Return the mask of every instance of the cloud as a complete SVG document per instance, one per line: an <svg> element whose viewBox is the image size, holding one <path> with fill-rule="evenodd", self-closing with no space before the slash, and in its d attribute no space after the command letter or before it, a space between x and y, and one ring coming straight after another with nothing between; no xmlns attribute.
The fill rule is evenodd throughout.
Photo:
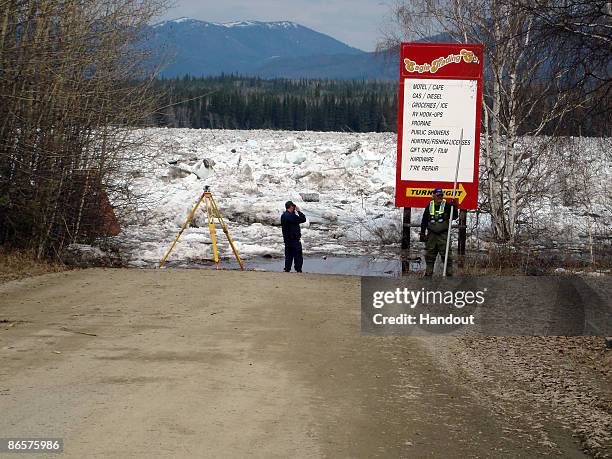
<svg viewBox="0 0 612 459"><path fill-rule="evenodd" d="M228 22L240 20L276 21L290 20L331 36L352 46L368 51L374 50L379 39L379 29L388 10L387 6L379 0L275 0L225 0L221 1L175 0L175 7L168 10L159 20L187 17L214 22Z"/></svg>

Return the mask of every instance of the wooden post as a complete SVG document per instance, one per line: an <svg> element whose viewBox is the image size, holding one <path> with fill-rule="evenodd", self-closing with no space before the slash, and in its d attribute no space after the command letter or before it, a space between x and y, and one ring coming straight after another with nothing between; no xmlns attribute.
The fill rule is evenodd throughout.
<svg viewBox="0 0 612 459"><path fill-rule="evenodd" d="M466 238L467 230L466 232L467 216L467 210L463 209L459 209L459 217L458 224L459 228L458 237L458 265L462 268L464 264L464 260L466 245Z"/></svg>
<svg viewBox="0 0 612 459"><path fill-rule="evenodd" d="M403 217L402 234L401 253L401 257L402 275L406 275L409 271L410 265L410 247L411 215L411 207L403 208Z"/></svg>

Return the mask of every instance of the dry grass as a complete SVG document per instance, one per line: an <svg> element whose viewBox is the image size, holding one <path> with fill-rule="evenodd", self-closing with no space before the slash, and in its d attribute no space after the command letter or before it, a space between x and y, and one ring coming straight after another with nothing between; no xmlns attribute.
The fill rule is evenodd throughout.
<svg viewBox="0 0 612 459"><path fill-rule="evenodd" d="M40 275L48 273L62 271L68 269L65 265L44 260L38 260L27 251L10 250L0 246L0 284L13 280Z"/></svg>
<svg viewBox="0 0 612 459"><path fill-rule="evenodd" d="M507 275L548 275L558 273L557 269L562 268L569 273L576 272L596 272L609 273L612 266L608 257L601 256L596 264L592 264L585 260L580 260L576 256L555 254L529 253L506 248L492 248L486 253L469 253L464 257L463 266L456 271L464 275L496 275L500 276ZM455 254L455 262L458 266L459 257Z"/></svg>

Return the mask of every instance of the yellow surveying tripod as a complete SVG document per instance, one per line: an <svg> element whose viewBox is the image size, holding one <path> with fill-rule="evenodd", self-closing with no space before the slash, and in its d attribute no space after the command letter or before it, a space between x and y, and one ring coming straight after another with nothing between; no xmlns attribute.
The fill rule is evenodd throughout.
<svg viewBox="0 0 612 459"><path fill-rule="evenodd" d="M235 256L242 270L244 270L244 264L237 251L231 238L227 227L213 198L209 186L205 186L202 194L197 201L170 247L162 259L160 260L159 267L163 266L180 237L191 221L203 200L206 208L207 219L213 248L214 261L218 270L219 266L219 259L217 247L215 227L214 219L216 218L221 226L227 238Z"/></svg>

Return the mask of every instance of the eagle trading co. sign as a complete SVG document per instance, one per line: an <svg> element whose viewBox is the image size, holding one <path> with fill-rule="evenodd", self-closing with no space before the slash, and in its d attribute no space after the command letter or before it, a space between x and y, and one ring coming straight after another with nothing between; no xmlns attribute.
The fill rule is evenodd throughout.
<svg viewBox="0 0 612 459"><path fill-rule="evenodd" d="M443 188L446 198L451 198L461 142L461 153L455 197L461 209L476 209L478 198L478 172L482 86L483 46L476 44L457 45L453 44L403 43L401 47L396 190L396 207L424 207L431 199L431 193L434 188Z"/></svg>

